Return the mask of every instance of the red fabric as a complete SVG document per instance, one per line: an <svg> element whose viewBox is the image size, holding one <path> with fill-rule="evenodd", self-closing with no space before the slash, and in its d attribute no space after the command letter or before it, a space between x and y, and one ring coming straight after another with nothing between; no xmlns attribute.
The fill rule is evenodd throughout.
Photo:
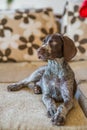
<svg viewBox="0 0 87 130"><path fill-rule="evenodd" d="M87 17L87 0L84 0L80 8L79 12L81 17Z"/></svg>

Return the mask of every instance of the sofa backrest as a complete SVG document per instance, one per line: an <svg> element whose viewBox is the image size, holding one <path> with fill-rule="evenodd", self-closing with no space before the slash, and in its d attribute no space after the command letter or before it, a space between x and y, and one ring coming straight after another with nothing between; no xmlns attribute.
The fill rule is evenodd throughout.
<svg viewBox="0 0 87 130"><path fill-rule="evenodd" d="M61 29L63 34L67 35L74 41L75 45L76 46L78 51L76 56L75 56L73 60L77 61L78 60L87 60L87 18L84 18L80 17L79 12L80 7L82 3L81 1L79 2L68 1L68 3L67 1L65 7L64 12L62 18L62 29Z"/></svg>
<svg viewBox="0 0 87 130"><path fill-rule="evenodd" d="M48 8L44 9L39 9L33 10L35 9L30 10L26 9L27 10L10 10L0 11L0 62L14 62L31 61L38 61L37 54L37 50L40 46L42 43L42 41L46 35L58 32L60 31L59 26L59 24L57 23L52 10L51 8Z"/></svg>

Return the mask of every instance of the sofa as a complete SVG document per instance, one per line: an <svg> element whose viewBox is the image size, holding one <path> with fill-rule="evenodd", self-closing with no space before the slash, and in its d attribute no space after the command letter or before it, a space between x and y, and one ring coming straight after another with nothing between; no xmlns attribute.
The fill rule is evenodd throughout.
<svg viewBox="0 0 87 130"><path fill-rule="evenodd" d="M0 11L0 130L86 130L87 128L87 51L87 39L86 34L87 20L79 17L78 11L80 3L67 2L65 6L63 15L61 16L58 14L54 14L52 8L36 9L10 10ZM75 107L67 116L67 119L65 125L60 127L56 126L52 126L50 119L46 115L46 110L44 105L41 99L41 95L35 95L31 89L26 88L16 92L8 92L7 89L8 84L10 84L21 80L28 76L35 70L41 66L48 63L41 61L37 58L37 50L40 46L45 36L49 34L53 34L54 33L61 33L67 35L73 39L77 48L77 55L69 63L71 67L75 73L76 80L78 85L77 90L74 101Z"/></svg>

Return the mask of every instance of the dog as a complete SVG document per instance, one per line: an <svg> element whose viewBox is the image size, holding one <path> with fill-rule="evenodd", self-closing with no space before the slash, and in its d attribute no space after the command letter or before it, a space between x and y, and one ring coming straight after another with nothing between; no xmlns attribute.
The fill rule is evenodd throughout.
<svg viewBox="0 0 87 130"><path fill-rule="evenodd" d="M42 92L42 100L46 107L48 117L51 117L52 124L57 125L57 126L64 125L66 120L66 117L69 112L73 107L74 105L73 101L77 86L75 79L75 76L73 71L68 64L68 60L69 61L76 55L77 51L73 41L68 37L61 34L55 33L57 34L52 34L47 36L43 41L42 46L38 49L37 54L38 52L38 58L45 61L48 61L48 64L44 66L41 67L34 72L27 78L23 80L8 86L8 90L11 91L15 91L20 89L24 87L25 86L30 86L30 84L33 84L34 91L37 95L38 94ZM62 104L57 107L56 102L62 102L63 100L63 104Z"/></svg>

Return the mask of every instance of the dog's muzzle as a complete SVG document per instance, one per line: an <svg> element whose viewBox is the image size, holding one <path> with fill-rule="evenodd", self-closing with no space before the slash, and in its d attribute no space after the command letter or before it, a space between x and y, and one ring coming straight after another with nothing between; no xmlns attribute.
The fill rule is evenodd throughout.
<svg viewBox="0 0 87 130"><path fill-rule="evenodd" d="M40 47L37 51L38 57L39 59L46 60L47 59L49 54L48 53L46 49L42 47Z"/></svg>

